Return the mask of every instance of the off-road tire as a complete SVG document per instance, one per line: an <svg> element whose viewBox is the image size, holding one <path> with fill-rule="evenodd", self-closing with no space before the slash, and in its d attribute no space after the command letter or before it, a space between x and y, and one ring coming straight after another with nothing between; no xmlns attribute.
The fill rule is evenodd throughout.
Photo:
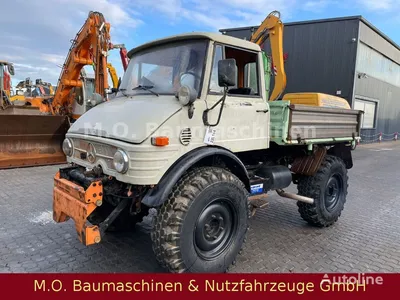
<svg viewBox="0 0 400 300"><path fill-rule="evenodd" d="M202 167L191 170L187 173L177 182L165 203L159 208L154 220L151 236L155 255L159 263L173 273L221 273L226 272L231 265L235 263L236 256L240 253L245 240L248 229L248 220L250 216L248 201L248 193L243 184L236 176L224 169L216 167ZM212 258L205 258L197 246L198 233L202 226L198 225L202 218L213 205L218 205L226 201L227 207L231 205L232 219L237 222L226 228L235 228L224 243L220 254ZM216 201L220 197L225 199ZM211 214L215 218L215 213Z"/></svg>
<svg viewBox="0 0 400 300"><path fill-rule="evenodd" d="M300 176L298 183L298 190L299 194L314 199L314 204L309 204L302 202L297 202L299 212L302 218L310 224L319 227L326 227L330 226L336 222L340 216L346 201L348 185L348 179L347 170L343 161L343 160L335 156L327 155L316 174L313 176ZM335 185L335 179L338 183L339 191L336 203L329 207L329 200L331 199L329 195L330 189L335 190L331 186L329 189L328 185Z"/></svg>

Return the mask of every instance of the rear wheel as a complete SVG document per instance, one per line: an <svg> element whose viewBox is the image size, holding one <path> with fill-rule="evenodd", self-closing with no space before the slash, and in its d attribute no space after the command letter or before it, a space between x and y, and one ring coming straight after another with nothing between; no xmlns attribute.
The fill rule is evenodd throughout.
<svg viewBox="0 0 400 300"><path fill-rule="evenodd" d="M158 261L171 272L200 272L204 273L219 272L225 272L235 260L237 255L241 249L247 232L249 213L247 192L242 182L235 176L228 171L217 167L203 167L191 171L182 178L175 186L168 199L158 211L151 236L153 244L153 249Z"/></svg>
<svg viewBox="0 0 400 300"><path fill-rule="evenodd" d="M299 178L298 185L298 191L300 195L310 197L314 199L314 204L309 204L301 202L298 202L299 212L302 218L310 224L319 227L328 227L337 221L343 211L346 200L348 184L347 170L343 161L338 157L327 155L320 168L314 176L304 176Z"/></svg>

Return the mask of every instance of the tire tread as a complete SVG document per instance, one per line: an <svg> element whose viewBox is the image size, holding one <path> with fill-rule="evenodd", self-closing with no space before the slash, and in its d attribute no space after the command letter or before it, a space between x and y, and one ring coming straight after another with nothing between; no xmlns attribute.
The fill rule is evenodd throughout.
<svg viewBox="0 0 400 300"><path fill-rule="evenodd" d="M157 260L161 266L173 273L182 273L187 271L187 266L185 266L182 258L182 254L179 246L180 234L185 216L191 206L200 192L208 186L221 181L230 182L237 185L246 190L244 184L235 175L224 169L216 167L201 167L193 169L186 173L177 183L174 187L165 203L161 206L153 220L153 229L151 232L152 248ZM245 240L246 235L243 238L242 248ZM250 210L247 215L250 217Z"/></svg>
<svg viewBox="0 0 400 300"><path fill-rule="evenodd" d="M343 183L346 185L344 197L344 203L346 202L348 183L348 179L347 170L343 161L343 160L338 157L330 155L327 155L321 166L317 172L314 176L302 176L299 180L298 186L298 190L299 194L305 196L313 198L318 201L320 197L321 184L328 175L333 165L340 164L344 170L343 175ZM341 212L332 220L326 220L319 212L315 203L313 204L309 204L302 202L297 202L299 212L302 218L310 224L317 227L329 227L337 221L341 214Z"/></svg>

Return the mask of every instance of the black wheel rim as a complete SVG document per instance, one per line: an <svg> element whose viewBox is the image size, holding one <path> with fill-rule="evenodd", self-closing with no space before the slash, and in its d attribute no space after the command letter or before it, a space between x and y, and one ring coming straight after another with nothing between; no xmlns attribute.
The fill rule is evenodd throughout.
<svg viewBox="0 0 400 300"><path fill-rule="evenodd" d="M236 231L236 227L238 223L237 215L233 206L227 199L217 199L208 204L200 214L197 220L194 235L194 243L197 253L204 259L209 260L219 256L231 243Z"/></svg>
<svg viewBox="0 0 400 300"><path fill-rule="evenodd" d="M343 182L342 177L338 174L333 174L329 179L326 186L325 193L325 205L326 209L330 212L334 210L340 201L341 196L342 198L343 188Z"/></svg>

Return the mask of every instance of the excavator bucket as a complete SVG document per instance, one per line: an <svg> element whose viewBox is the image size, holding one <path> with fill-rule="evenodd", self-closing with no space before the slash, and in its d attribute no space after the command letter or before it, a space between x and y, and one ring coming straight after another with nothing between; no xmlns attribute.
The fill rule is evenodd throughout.
<svg viewBox="0 0 400 300"><path fill-rule="evenodd" d="M20 107L10 106L5 109L0 111L0 169L30 166L57 164L66 163L66 158L62 150L62 142L69 127L69 123L67 117L61 116L43 115L37 108L31 107Z"/></svg>

